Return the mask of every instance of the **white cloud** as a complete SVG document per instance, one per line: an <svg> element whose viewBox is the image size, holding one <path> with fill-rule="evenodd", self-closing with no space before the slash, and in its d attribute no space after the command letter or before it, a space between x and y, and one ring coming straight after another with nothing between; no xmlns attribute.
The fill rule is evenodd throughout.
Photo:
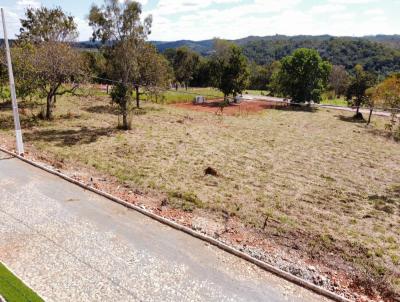
<svg viewBox="0 0 400 302"><path fill-rule="evenodd" d="M367 15L371 16L384 15L385 13L385 11L379 8L374 8L376 9L370 9L365 11L364 14Z"/></svg>
<svg viewBox="0 0 400 302"><path fill-rule="evenodd" d="M310 13L313 14L325 14L329 13L345 11L346 10L346 6L341 4L329 4L329 3L327 4L317 5L311 8Z"/></svg>
<svg viewBox="0 0 400 302"><path fill-rule="evenodd" d="M305 0L155 0L155 4L148 0L139 0L144 6L144 17L149 14L153 14L153 25L151 39L156 40L173 40L184 39L199 40L217 37L232 39L253 35L264 35L285 34L289 35L304 34L361 35L383 33L390 34L399 33L400 24L398 20L390 17L391 11L387 9L388 5L392 7L399 5L400 1L390 0L317 0L309 1L315 5L307 8ZM19 32L19 18L23 17L24 8L28 6L36 7L40 6L40 0L16 0L12 6L6 8L10 37ZM80 40L87 40L91 35L91 30L85 18L88 12L83 12L81 16L76 16L76 20L80 34ZM96 0L99 4L104 0ZM149 11L148 7L154 7Z"/></svg>
<svg viewBox="0 0 400 302"><path fill-rule="evenodd" d="M41 3L39 1L35 0L18 0L17 3L17 8L20 8L25 9L27 7L37 8L40 7Z"/></svg>

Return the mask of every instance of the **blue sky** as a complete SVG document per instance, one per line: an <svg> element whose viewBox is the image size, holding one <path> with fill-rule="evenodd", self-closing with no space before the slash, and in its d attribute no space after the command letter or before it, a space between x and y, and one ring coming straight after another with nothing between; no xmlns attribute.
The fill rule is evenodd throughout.
<svg viewBox="0 0 400 302"><path fill-rule="evenodd" d="M152 14L154 19L152 34L149 39L166 41L182 39L202 40L216 37L234 39L254 35L265 35L284 34L288 35L307 34L316 35L323 34L357 36L373 34L400 34L400 0L195 0L139 0L143 5L143 15ZM42 5L49 7L61 6L64 10L76 17L80 34L79 40L86 40L90 37L91 31L87 23L86 17L92 3L102 4L103 0L72 0L66 1L44 0L1 0L0 6L5 8L10 38L18 32L19 25L18 21L28 6L38 7Z"/></svg>

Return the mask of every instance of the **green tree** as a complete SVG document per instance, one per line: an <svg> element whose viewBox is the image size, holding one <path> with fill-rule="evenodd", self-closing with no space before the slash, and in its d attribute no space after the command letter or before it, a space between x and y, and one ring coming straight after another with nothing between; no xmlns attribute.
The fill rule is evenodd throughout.
<svg viewBox="0 0 400 302"><path fill-rule="evenodd" d="M25 19L21 19L20 35L18 36L19 40L27 40L31 42L48 42L52 41L65 42L70 42L76 39L78 35L77 29L77 25L75 22L73 17L64 13L61 8L58 7L53 9L49 9L45 7L42 7L37 9L33 8L28 8L25 13Z"/></svg>
<svg viewBox="0 0 400 302"><path fill-rule="evenodd" d="M303 103L313 101L319 103L321 100L321 95L327 85L329 75L332 67L330 63L322 60L318 52L315 50L303 48L296 50L293 54L282 59L281 64L281 68L277 77L279 84L280 90L284 96L291 97L294 102Z"/></svg>
<svg viewBox="0 0 400 302"><path fill-rule="evenodd" d="M270 78L268 86L268 89L272 95L277 96L281 96L279 81L279 76L281 68L282 65L280 61L275 61L268 66L268 67Z"/></svg>
<svg viewBox="0 0 400 302"><path fill-rule="evenodd" d="M187 91L190 81L192 80L197 68L198 68L200 58L198 54L186 47L182 47L177 49L173 61L173 65L175 77L177 81L184 84Z"/></svg>
<svg viewBox="0 0 400 302"><path fill-rule="evenodd" d="M39 93L39 97L46 97L46 111L43 117L49 120L53 119L53 111L56 97L75 90L86 73L86 69L81 54L67 44L54 42L43 42L37 45L26 43L13 47L12 51L14 62L16 78L16 87L19 95L22 97Z"/></svg>
<svg viewBox="0 0 400 302"><path fill-rule="evenodd" d="M20 96L24 97L37 94L46 98L46 112L43 117L49 120L53 118L53 109L57 96L73 91L78 87L77 84L82 78L86 71L80 54L65 42L71 42L77 37L76 24L72 16L67 16L60 8L50 9L42 7L37 9L32 8L28 8L25 13L26 19L22 19L19 38L13 50L14 60L16 67L16 87Z"/></svg>
<svg viewBox="0 0 400 302"><path fill-rule="evenodd" d="M5 53L4 49L1 47L0 48L0 52L1 50L0 57L0 100L4 100L9 99L9 94L7 88L6 90L8 79L8 74L6 62Z"/></svg>
<svg viewBox="0 0 400 302"><path fill-rule="evenodd" d="M88 68L91 76L95 79L97 83L108 83L110 82L104 80L107 76L106 59L103 53L102 52L88 51L83 51L82 54Z"/></svg>
<svg viewBox="0 0 400 302"><path fill-rule="evenodd" d="M210 69L212 77L211 81L212 81L214 87L218 88L224 95L225 102L227 98L230 95L235 96L242 93L242 92L248 85L249 74L247 58L243 54L241 48L229 42L221 40L217 40L215 43L215 53L211 59L210 64Z"/></svg>
<svg viewBox="0 0 400 302"><path fill-rule="evenodd" d="M210 81L211 75L210 67L210 63L209 59L204 57L200 57L200 60L197 68L193 76L193 79L190 84L196 87L207 87L211 85Z"/></svg>
<svg viewBox="0 0 400 302"><path fill-rule="evenodd" d="M140 106L140 95L142 94L141 89L143 90L143 93L148 93L152 95L156 94L163 89L167 89L169 84L172 77L172 71L166 58L158 53L156 49L153 45L147 43L143 45L143 50L141 51L141 55L138 60L138 66L139 70L135 77L133 78L136 95L136 105L138 109Z"/></svg>
<svg viewBox="0 0 400 302"><path fill-rule="evenodd" d="M355 106L357 110L354 118L359 119L363 119L363 115L361 114L359 110L361 106L369 101L369 97L367 93L368 89L374 86L376 79L374 75L370 73L365 71L361 65L356 65L354 69L354 76L351 77L350 82L346 94L346 98L350 105Z"/></svg>
<svg viewBox="0 0 400 302"><path fill-rule="evenodd" d="M93 29L93 40L100 40L104 46L105 56L107 60L108 72L109 77L119 83L113 87L112 99L119 105L122 116L122 129L129 129L128 115L132 98L132 94L136 80L140 77L141 71L140 56L144 56L142 52L148 50L145 45L148 36L150 32L153 17L149 16L141 21L142 8L140 3L128 0L123 2L116 0L105 0L104 6L100 7L94 4L90 10L89 19L89 24ZM148 62L147 66L151 66L152 62Z"/></svg>
<svg viewBox="0 0 400 302"><path fill-rule="evenodd" d="M250 66L249 89L262 90L266 90L268 85L270 81L270 76L268 68L268 66L261 66L254 63L253 62Z"/></svg>

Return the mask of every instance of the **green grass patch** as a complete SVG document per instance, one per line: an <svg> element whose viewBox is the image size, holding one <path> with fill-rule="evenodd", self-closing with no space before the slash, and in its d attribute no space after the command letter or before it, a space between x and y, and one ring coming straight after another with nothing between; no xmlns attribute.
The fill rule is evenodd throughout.
<svg viewBox="0 0 400 302"><path fill-rule="evenodd" d="M42 299L7 269L4 265L0 263L0 295L4 297L7 302L43 302L44 300Z"/></svg>
<svg viewBox="0 0 400 302"><path fill-rule="evenodd" d="M247 94L256 95L267 96L271 93L270 92L266 90L252 90L248 89L250 90L246 90L242 93Z"/></svg>
<svg viewBox="0 0 400 302"><path fill-rule="evenodd" d="M321 104L326 105L340 106L344 107L348 107L348 102L343 98L336 98L332 99L323 99L321 102Z"/></svg>
<svg viewBox="0 0 400 302"><path fill-rule="evenodd" d="M165 104L182 103L192 102L196 96L203 96L207 99L212 99L224 97L222 93L216 89L212 88L189 88L188 90L182 89L177 90L179 91L172 90L162 93L157 96L143 95L140 97L144 100Z"/></svg>

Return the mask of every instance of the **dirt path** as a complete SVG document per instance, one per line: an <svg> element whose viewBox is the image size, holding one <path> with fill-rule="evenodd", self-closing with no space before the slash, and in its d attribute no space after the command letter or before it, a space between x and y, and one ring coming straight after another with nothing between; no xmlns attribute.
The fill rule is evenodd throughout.
<svg viewBox="0 0 400 302"><path fill-rule="evenodd" d="M272 101L257 100L247 101L237 104L233 103L223 108L220 105L222 100L210 100L203 104L183 103L173 104L174 107L181 108L194 111L215 113L216 114L234 116L239 115L247 115L257 113L262 111L266 109L273 109L287 107L287 103L282 102L280 103Z"/></svg>
<svg viewBox="0 0 400 302"><path fill-rule="evenodd" d="M287 102L285 99L281 98L266 96L255 95L245 94L243 96L246 101L259 102L260 100L266 102L270 103L287 104ZM325 108L337 110L351 112L356 112L356 108L338 106L332 105L316 104L314 105L321 108ZM386 117L390 117L391 113L380 110L373 110L373 115ZM367 109L360 109L360 112L364 114L369 114L371 110Z"/></svg>

